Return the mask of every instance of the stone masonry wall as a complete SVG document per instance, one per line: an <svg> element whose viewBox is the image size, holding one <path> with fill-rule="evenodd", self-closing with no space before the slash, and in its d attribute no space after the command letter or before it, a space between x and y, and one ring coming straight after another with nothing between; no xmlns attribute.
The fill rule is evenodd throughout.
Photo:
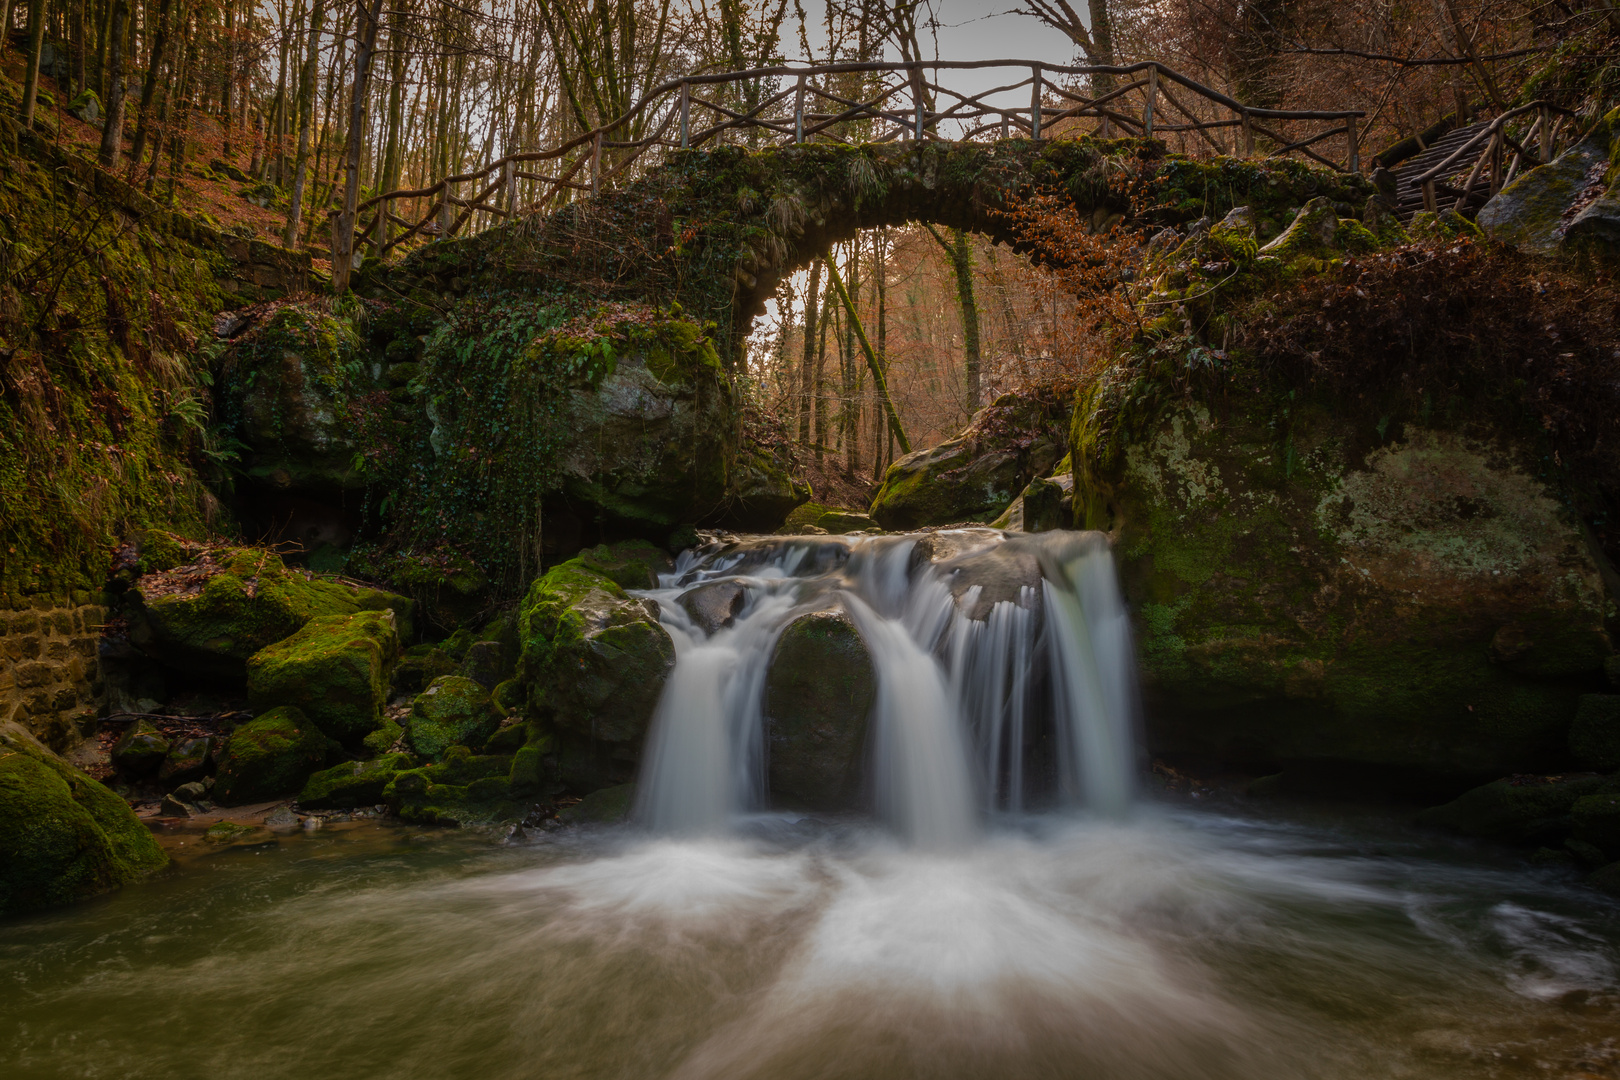
<svg viewBox="0 0 1620 1080"><path fill-rule="evenodd" d="M76 593L70 606L52 606L42 598L34 602L39 605L10 611L0 607L0 721L12 720L21 724L54 749L66 753L92 730L106 693L98 653L107 607L90 601L102 599L96 594Z"/></svg>

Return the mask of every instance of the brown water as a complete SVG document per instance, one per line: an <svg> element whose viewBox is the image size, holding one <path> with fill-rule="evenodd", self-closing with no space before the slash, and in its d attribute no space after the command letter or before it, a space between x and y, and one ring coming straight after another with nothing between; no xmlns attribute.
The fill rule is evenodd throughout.
<svg viewBox="0 0 1620 1080"><path fill-rule="evenodd" d="M920 855L858 825L759 819L749 840L656 841L625 830L551 833L511 846L481 834L359 827L282 839L277 845L186 855L166 878L74 909L0 922L0 1074L7 1078L573 1078L1259 1078L1620 1076L1620 908L1575 882L1489 851L1441 842L1380 818L1302 812L1267 819L1177 806L1144 809L1126 824L1030 818L957 855Z"/></svg>

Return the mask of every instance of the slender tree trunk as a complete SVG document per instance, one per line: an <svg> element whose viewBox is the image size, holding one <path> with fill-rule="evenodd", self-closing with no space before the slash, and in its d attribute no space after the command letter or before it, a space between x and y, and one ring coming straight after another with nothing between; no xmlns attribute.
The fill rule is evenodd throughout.
<svg viewBox="0 0 1620 1080"><path fill-rule="evenodd" d="M361 20L356 50L355 71L347 146L344 202L342 211L335 219L336 228L332 249L332 271L334 292L339 296L347 291L353 268L354 229L358 196L362 142L370 67L374 53L383 0L372 0L371 9L361 8Z"/></svg>
<svg viewBox="0 0 1620 1080"><path fill-rule="evenodd" d="M121 144L127 96L124 91L124 38L130 0L112 0L113 9L111 19L108 71L109 94L106 115L97 159L103 167L110 169L116 166Z"/></svg>
<svg viewBox="0 0 1620 1080"><path fill-rule="evenodd" d="M157 16L157 24L150 41L150 54L142 88L136 128L131 150L132 170L139 167L149 136L152 119L152 109L166 46L167 31L173 0L161 0Z"/></svg>
<svg viewBox="0 0 1620 1080"><path fill-rule="evenodd" d="M223 74L221 89L222 126L223 130L221 154L223 160L230 162L234 155L233 137L234 131L234 97L237 50L235 31L236 0L225 0L222 60Z"/></svg>
<svg viewBox="0 0 1620 1080"><path fill-rule="evenodd" d="M891 429L903 453L911 453L910 444L888 391L886 379L858 317L853 303L839 275L835 265L829 259L827 266L830 279L854 327L887 415Z"/></svg>
<svg viewBox="0 0 1620 1080"><path fill-rule="evenodd" d="M185 35L182 39L181 50L175 79L177 96L172 133L170 137L170 164L167 191L167 200L171 206L175 201L179 177L185 164L187 137L189 131L192 89L198 64L197 49L194 35Z"/></svg>
<svg viewBox="0 0 1620 1080"><path fill-rule="evenodd" d="M800 374L800 390L797 403L799 442L806 445L810 440L811 408L813 380L812 365L814 360L818 307L821 302L820 293L821 260L815 260L811 265L808 291L805 302L805 318L803 352Z"/></svg>
<svg viewBox="0 0 1620 1080"><path fill-rule="evenodd" d="M297 240L297 231L302 215L305 188L307 183L315 97L319 37L324 12L322 0L314 0L309 13L307 50L300 81L299 101L300 105L298 143L293 185L284 237L284 247L292 248Z"/></svg>
<svg viewBox="0 0 1620 1080"><path fill-rule="evenodd" d="M25 131L32 129L36 103L45 28L45 0L29 0L29 38L23 95L19 114L21 125Z"/></svg>
<svg viewBox="0 0 1620 1080"><path fill-rule="evenodd" d="M95 84L97 92L104 106L110 109L109 54L113 34L112 27L113 12L116 6L115 0L104 0L97 26L97 45L95 71Z"/></svg>
<svg viewBox="0 0 1620 1080"><path fill-rule="evenodd" d="M13 0L0 0L0 56L4 56L9 49L14 5Z"/></svg>
<svg viewBox="0 0 1620 1080"><path fill-rule="evenodd" d="M818 334L819 338L814 373L814 395L813 402L814 418L815 455L818 463L823 461L826 442L826 409L825 376L826 348L831 309L831 291L828 289L822 309Z"/></svg>

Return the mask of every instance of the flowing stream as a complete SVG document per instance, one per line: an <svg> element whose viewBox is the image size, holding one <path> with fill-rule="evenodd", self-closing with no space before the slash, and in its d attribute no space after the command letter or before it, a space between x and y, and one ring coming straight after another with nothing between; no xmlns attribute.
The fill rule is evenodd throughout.
<svg viewBox="0 0 1620 1080"><path fill-rule="evenodd" d="M177 867L156 881L74 908L0 922L0 1065L7 1080L82 1077L290 1080L595 1078L1227 1080L1620 1076L1620 908L1562 871L1532 868L1516 854L1417 832L1397 812L1138 791L1130 642L1106 547L1094 536L1007 537L978 530L924 537L753 542L684 561L655 593L679 655L648 746L634 825L539 831L505 840L498 830L426 830L360 822L218 850L185 833L167 836ZM876 672L863 809L812 815L771 809L765 688L775 643L799 614L838 609L857 627ZM681 596L712 585L727 619Z"/></svg>

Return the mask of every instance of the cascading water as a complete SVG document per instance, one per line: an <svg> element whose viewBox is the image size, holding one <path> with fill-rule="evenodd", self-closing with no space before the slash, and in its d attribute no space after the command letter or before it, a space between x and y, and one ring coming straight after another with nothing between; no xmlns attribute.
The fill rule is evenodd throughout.
<svg viewBox="0 0 1620 1080"><path fill-rule="evenodd" d="M793 620L814 611L841 610L858 632L872 663L877 688L869 724L869 795L880 817L918 847L946 848L972 840L982 813L1021 812L1040 794L1116 816L1131 804L1135 766L1134 665L1128 624L1106 539L1095 533L1006 534L980 527L901 537L809 537L756 539L686 555L652 593L676 646L677 662L654 717L637 797L636 818L659 832L690 834L724 830L735 816L766 805L764 688L777 641Z"/></svg>

